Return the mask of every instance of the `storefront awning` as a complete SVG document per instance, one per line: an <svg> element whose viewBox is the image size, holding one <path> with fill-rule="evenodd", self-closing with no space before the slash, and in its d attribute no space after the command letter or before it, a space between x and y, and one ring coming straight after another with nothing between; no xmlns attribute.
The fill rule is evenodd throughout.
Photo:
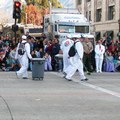
<svg viewBox="0 0 120 120"><path fill-rule="evenodd" d="M105 36L111 36L112 33L113 35L113 31L107 31L102 35Z"/></svg>

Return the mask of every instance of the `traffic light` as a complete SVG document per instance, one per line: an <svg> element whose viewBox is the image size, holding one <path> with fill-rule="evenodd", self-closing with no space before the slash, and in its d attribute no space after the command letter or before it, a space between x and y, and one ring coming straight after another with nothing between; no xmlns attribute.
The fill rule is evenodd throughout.
<svg viewBox="0 0 120 120"><path fill-rule="evenodd" d="M19 1L15 1L14 4L13 8L14 6L13 11L13 18L16 19L20 19L21 17L21 3Z"/></svg>

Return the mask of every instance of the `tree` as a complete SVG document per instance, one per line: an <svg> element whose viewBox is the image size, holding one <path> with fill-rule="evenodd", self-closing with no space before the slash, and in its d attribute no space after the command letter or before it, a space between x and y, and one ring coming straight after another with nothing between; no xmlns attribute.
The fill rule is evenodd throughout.
<svg viewBox="0 0 120 120"><path fill-rule="evenodd" d="M43 17L44 15L49 13L49 4L48 0L26 0L27 4L28 5L23 5L22 13L22 17L21 21L24 23L30 24L31 22L31 24L40 25L43 23ZM50 0L52 4L52 7L56 8L59 7L60 9L61 5L57 0Z"/></svg>
<svg viewBox="0 0 120 120"><path fill-rule="evenodd" d="M48 0L26 0L26 1L28 5L31 4L36 5L41 8L42 7L48 8L49 7L49 3ZM50 0L52 4L52 7L55 8L61 8L62 7L59 1L57 0Z"/></svg>
<svg viewBox="0 0 120 120"><path fill-rule="evenodd" d="M41 8L43 9L41 9L38 7L32 4L25 6L22 8L24 9L22 13L22 22L24 23L37 25L41 25L43 21L43 15L48 13L48 10L46 9ZM27 18L26 16L27 14Z"/></svg>
<svg viewBox="0 0 120 120"><path fill-rule="evenodd" d="M46 8L50 7L49 6L48 0L42 0L41 5Z"/></svg>
<svg viewBox="0 0 120 120"><path fill-rule="evenodd" d="M1 31L2 31L5 24L9 22L10 19L8 13L7 15L5 11L1 11L0 14L0 16L2 16L0 19L0 23Z"/></svg>

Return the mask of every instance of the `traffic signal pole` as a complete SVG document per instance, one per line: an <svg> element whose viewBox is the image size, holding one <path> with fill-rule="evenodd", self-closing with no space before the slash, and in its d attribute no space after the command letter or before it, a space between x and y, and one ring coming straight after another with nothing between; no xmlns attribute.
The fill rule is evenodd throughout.
<svg viewBox="0 0 120 120"><path fill-rule="evenodd" d="M13 32L14 30L15 38L15 44L17 40L16 36L17 38L16 33L18 31L17 18L19 20L21 17L21 3L19 1L15 1L14 3L13 10L13 17L15 20L14 26L13 24L12 27Z"/></svg>
<svg viewBox="0 0 120 120"><path fill-rule="evenodd" d="M15 44L17 40L16 31L16 29L14 32L15 38ZM15 27L16 25L16 17L15 19Z"/></svg>

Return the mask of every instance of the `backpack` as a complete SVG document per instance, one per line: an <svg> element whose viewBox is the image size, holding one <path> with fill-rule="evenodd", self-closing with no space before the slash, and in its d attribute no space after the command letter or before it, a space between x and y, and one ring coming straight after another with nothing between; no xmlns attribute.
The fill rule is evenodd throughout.
<svg viewBox="0 0 120 120"><path fill-rule="evenodd" d="M20 55L24 55L25 51L25 45L27 42L23 43L20 43L18 49L18 54Z"/></svg>
<svg viewBox="0 0 120 120"><path fill-rule="evenodd" d="M77 51L75 48L75 44L79 41L75 42L74 43L70 48L68 52L69 57L71 57L75 56L75 55Z"/></svg>

